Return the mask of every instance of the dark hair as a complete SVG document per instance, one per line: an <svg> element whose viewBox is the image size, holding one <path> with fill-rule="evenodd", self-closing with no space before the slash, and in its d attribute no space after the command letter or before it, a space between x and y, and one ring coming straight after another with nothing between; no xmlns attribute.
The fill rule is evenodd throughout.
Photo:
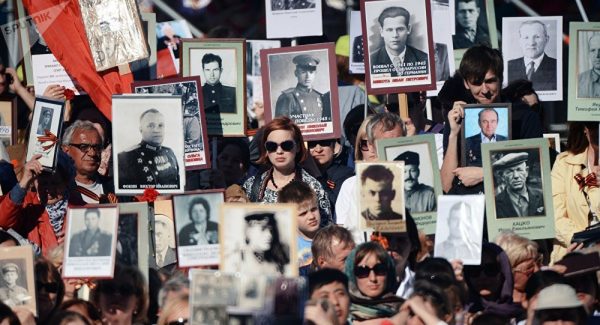
<svg viewBox="0 0 600 325"><path fill-rule="evenodd" d="M6 231L7 230L0 229L0 244L8 241L13 240L14 241L16 246L18 246L20 245L19 240Z"/></svg>
<svg viewBox="0 0 600 325"><path fill-rule="evenodd" d="M206 211L207 217L206 216L207 222L210 217L210 206L208 202L205 198L201 197L196 197L189 202L188 215L191 220L192 217L193 207L199 204L203 204L202 205Z"/></svg>
<svg viewBox="0 0 600 325"><path fill-rule="evenodd" d="M478 116L478 121L481 121L481 116L484 112L491 111L495 113L498 120L499 120L499 115L497 111L492 107L487 107L479 111Z"/></svg>
<svg viewBox="0 0 600 325"><path fill-rule="evenodd" d="M367 178L377 182L385 181L390 183L393 182L394 176L393 172L385 166L381 165L370 165L362 171L361 176L361 183L365 182Z"/></svg>
<svg viewBox="0 0 600 325"><path fill-rule="evenodd" d="M598 139L598 122L569 122L569 131L567 139L567 151L573 154L578 154L584 152L589 145L589 143L584 133L586 127L591 133L591 139Z"/></svg>
<svg viewBox="0 0 600 325"><path fill-rule="evenodd" d="M578 325L583 325L587 323L588 316L583 306L572 308L561 308L549 309L537 310L534 315L533 324L542 324L545 322L561 320L566 321L571 321Z"/></svg>
<svg viewBox="0 0 600 325"><path fill-rule="evenodd" d="M87 313L89 317L92 321L101 321L101 316L97 308L90 302L85 300L79 299L66 300L60 307L59 310L65 311L74 306L81 306Z"/></svg>
<svg viewBox="0 0 600 325"><path fill-rule="evenodd" d="M21 324L18 318L12 310L12 309L0 301L0 322L3 322L4 320L8 320L8 325L19 325Z"/></svg>
<svg viewBox="0 0 600 325"><path fill-rule="evenodd" d="M63 311L60 311L55 315L51 319L47 324L52 325L60 325L69 324L72 322L76 321L80 321L84 323L86 325L91 325L91 323L82 315L76 312L71 311L67 311L61 310Z"/></svg>
<svg viewBox="0 0 600 325"><path fill-rule="evenodd" d="M507 317L495 313L485 312L483 313L475 316L472 321L471 325L506 325L511 324L510 319Z"/></svg>
<svg viewBox="0 0 600 325"><path fill-rule="evenodd" d="M405 8L401 7L389 7L384 9L381 13L378 18L378 21L381 27L383 27L384 21L387 18L393 18L399 16L405 17L405 22L407 27L408 26L410 22L410 14Z"/></svg>
<svg viewBox="0 0 600 325"><path fill-rule="evenodd" d="M219 144L217 149L219 156L227 146L234 146L238 148L241 152L240 158L243 166L245 170L248 170L250 163L250 153L249 144L246 138L223 138Z"/></svg>
<svg viewBox="0 0 600 325"><path fill-rule="evenodd" d="M325 268L311 273L308 275L309 291L309 296L313 294L315 290L320 288L331 283L336 282L341 283L348 291L348 278L345 273L339 270L329 268Z"/></svg>
<svg viewBox="0 0 600 325"><path fill-rule="evenodd" d="M318 257L323 256L330 258L335 256L332 249L332 241L335 237L341 244L343 243L345 247L350 246L354 247L355 243L351 233L344 227L337 225L329 225L317 231L312 241L311 250L313 257L313 265L318 267L317 262Z"/></svg>
<svg viewBox="0 0 600 325"><path fill-rule="evenodd" d="M475 2L475 3L478 8L480 7L478 1L476 0L456 0L456 4L461 3L459 2L467 3L471 2Z"/></svg>
<svg viewBox="0 0 600 325"><path fill-rule="evenodd" d="M265 125L259 147L260 153L259 159L257 161L258 164L271 164L268 158L268 154L265 148L265 144L270 133L278 130L291 131L296 147L300 151L296 153L295 160L296 164L303 162L307 156L307 149L305 148L302 134L298 126L289 118L285 116L275 118Z"/></svg>
<svg viewBox="0 0 600 325"><path fill-rule="evenodd" d="M212 53L208 53L204 55L201 60L203 69L205 65L212 62L217 62L220 70L222 67L222 61L221 57Z"/></svg>
<svg viewBox="0 0 600 325"><path fill-rule="evenodd" d="M379 262L385 265L387 269L386 281L384 290L381 295L388 293L395 293L399 285L396 273L394 262L392 258L384 248L377 242L371 242L373 241L363 243L354 248L348 257L345 264L345 272L351 282L356 285L357 281L357 277L355 276L354 271L361 261L368 255L372 254L377 258Z"/></svg>
<svg viewBox="0 0 600 325"><path fill-rule="evenodd" d="M446 288L456 282L456 278L452 266L445 258L435 257L429 257L416 265L415 270L415 281L428 281L442 288Z"/></svg>
<svg viewBox="0 0 600 325"><path fill-rule="evenodd" d="M100 217L100 210L97 208L89 208L87 209L86 209L84 213L84 217L91 213L95 213L99 219Z"/></svg>
<svg viewBox="0 0 600 325"><path fill-rule="evenodd" d="M285 186L279 191L277 201L278 199L278 203L294 203L299 204L309 200L316 201L317 197L313 189L309 185L302 181L298 181L294 180Z"/></svg>
<svg viewBox="0 0 600 325"><path fill-rule="evenodd" d="M529 300L543 289L551 285L559 283L564 284L565 283L564 278L561 274L551 270L544 270L533 273L529 278L526 283L525 288L526 299Z"/></svg>
<svg viewBox="0 0 600 325"><path fill-rule="evenodd" d="M466 81L472 84L477 85L482 84L488 71L492 71L501 83L503 76L503 59L501 53L497 50L484 45L477 45L469 48L464 54L460 64L459 71L460 76Z"/></svg>
<svg viewBox="0 0 600 325"><path fill-rule="evenodd" d="M38 321L42 324L46 323L57 311L63 300L65 293L65 287L59 272L50 261L40 258L36 260L34 267L34 274L36 281L42 284L51 283L56 284L57 288L55 302L50 310L41 310L38 303ZM40 289L41 289L38 285L36 298L41 299Z"/></svg>
<svg viewBox="0 0 600 325"><path fill-rule="evenodd" d="M436 312L437 317L442 321L448 315L454 312L452 307L450 304L448 297L442 289L426 281L415 281L413 288L413 292L410 297L418 296L422 297L424 300L429 302L434 308Z"/></svg>
<svg viewBox="0 0 600 325"><path fill-rule="evenodd" d="M266 221L266 223L263 227L267 228L271 231L272 237L271 245L268 251L264 252L264 260L268 262L275 263L279 272L283 274L284 266L290 262L290 258L287 251L281 242L277 222L273 213L269 212L265 212L263 213L256 213L248 215L244 218L248 226L253 221ZM246 244L249 244L249 238L246 236L245 240Z"/></svg>

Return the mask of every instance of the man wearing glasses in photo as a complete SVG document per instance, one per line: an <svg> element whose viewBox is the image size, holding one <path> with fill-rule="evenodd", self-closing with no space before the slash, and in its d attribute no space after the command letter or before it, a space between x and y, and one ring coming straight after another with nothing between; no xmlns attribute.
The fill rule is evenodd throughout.
<svg viewBox="0 0 600 325"><path fill-rule="evenodd" d="M101 161L101 154L104 147L104 140L97 128L92 122L77 120L70 126L65 131L62 141L62 150L70 156L74 162L75 172L76 172L75 179L77 186L77 190L81 195L83 200L87 203L93 204L102 203L109 203L105 199L107 194L114 192L114 185L112 179L101 175L98 172Z"/></svg>

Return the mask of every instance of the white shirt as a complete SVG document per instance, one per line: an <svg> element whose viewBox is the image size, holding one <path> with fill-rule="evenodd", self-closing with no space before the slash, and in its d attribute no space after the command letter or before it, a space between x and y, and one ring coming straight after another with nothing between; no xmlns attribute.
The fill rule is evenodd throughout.
<svg viewBox="0 0 600 325"><path fill-rule="evenodd" d="M488 137L486 137L482 132L480 133L481 139L481 143L492 143L496 142L496 135L494 134L490 140Z"/></svg>
<svg viewBox="0 0 600 325"><path fill-rule="evenodd" d="M365 242L365 232L359 230L360 212L359 212L357 203L359 199L357 189L357 184L358 180L356 176L352 176L344 181L340 189L336 203L335 208L337 219L337 223L345 228L352 233L355 243L358 244ZM368 231L366 234L366 238L370 238L372 231Z"/></svg>
<svg viewBox="0 0 600 325"><path fill-rule="evenodd" d="M406 51L406 45L403 50L400 54L396 56L390 53L386 47L386 52L389 57L391 62L394 63L394 59L395 57L399 57L400 61L400 64L403 64L404 62L405 55Z"/></svg>
<svg viewBox="0 0 600 325"><path fill-rule="evenodd" d="M528 70L530 65L530 62L534 62L534 73L538 69L541 63L541 62L545 55L543 52L538 58L534 59L524 57L524 61L526 74Z"/></svg>
<svg viewBox="0 0 600 325"><path fill-rule="evenodd" d="M77 181L76 180L76 184L91 191L99 196L103 194L104 194L103 189L101 184L97 182L95 182L92 184L84 184ZM86 195L81 194L82 198L84 202L93 204L95 203L99 203L99 201L94 200Z"/></svg>

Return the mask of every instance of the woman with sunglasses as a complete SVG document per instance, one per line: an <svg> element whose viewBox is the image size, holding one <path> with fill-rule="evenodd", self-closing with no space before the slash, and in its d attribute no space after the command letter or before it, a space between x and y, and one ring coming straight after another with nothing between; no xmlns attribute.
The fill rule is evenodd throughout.
<svg viewBox="0 0 600 325"><path fill-rule="evenodd" d="M383 247L378 242L367 242L355 247L346 260L345 267L345 272L349 279L349 291L352 304L350 308L352 322L369 320L390 318L397 314L402 303L403 299L394 295L397 289L399 284L397 280L394 263L391 257Z"/></svg>
<svg viewBox="0 0 600 325"><path fill-rule="evenodd" d="M36 280L36 299L38 311L38 324L45 324L59 311L59 307L62 303L65 295L65 288L60 273L48 260L40 258L41 259L36 260L34 267L34 276Z"/></svg>
<svg viewBox="0 0 600 325"><path fill-rule="evenodd" d="M266 170L248 179L243 186L251 202L277 203L278 191L293 180L305 182L314 190L317 196L321 218L321 227L332 222L331 206L326 193L320 183L299 165L307 156L307 150L304 145L304 141L300 129L287 117L280 117L274 119L265 126L259 148L260 156L257 163L265 166Z"/></svg>

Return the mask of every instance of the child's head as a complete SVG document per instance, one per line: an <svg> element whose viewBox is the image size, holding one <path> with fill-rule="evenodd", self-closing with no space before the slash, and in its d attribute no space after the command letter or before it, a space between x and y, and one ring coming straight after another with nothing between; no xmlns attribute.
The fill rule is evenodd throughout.
<svg viewBox="0 0 600 325"><path fill-rule="evenodd" d="M304 235L309 238L313 238L315 232L319 229L320 223L320 215L315 192L314 192L310 186L303 182L299 181L293 181L281 189L278 194L278 203L294 203L297 207L297 212L298 230Z"/></svg>

